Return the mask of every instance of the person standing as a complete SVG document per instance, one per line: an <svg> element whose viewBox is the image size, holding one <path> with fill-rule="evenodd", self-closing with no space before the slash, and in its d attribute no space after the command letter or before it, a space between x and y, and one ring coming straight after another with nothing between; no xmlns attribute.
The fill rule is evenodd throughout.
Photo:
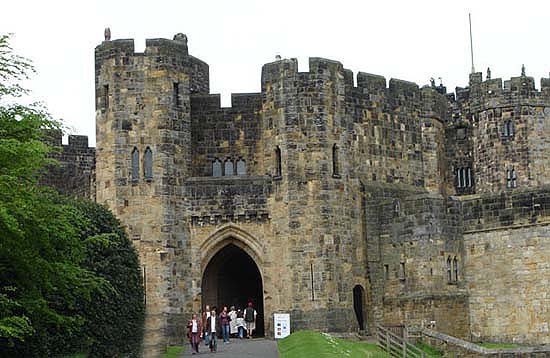
<svg viewBox="0 0 550 358"><path fill-rule="evenodd" d="M200 340L202 333L202 326L201 321L197 318L197 314L193 314L192 319L188 321L188 326L187 324L188 332L188 336L191 346L192 354L198 354L199 352L198 348Z"/></svg>
<svg viewBox="0 0 550 358"><path fill-rule="evenodd" d="M230 343L229 339L230 329L230 320L231 320L227 311L227 306L224 306L221 313L220 314L220 320L222 332L222 336L223 338L224 344Z"/></svg>
<svg viewBox="0 0 550 358"><path fill-rule="evenodd" d="M241 339L245 338L244 337L245 327L244 314L242 310L240 309L238 309L236 316L236 325L238 332L238 337Z"/></svg>
<svg viewBox="0 0 550 358"><path fill-rule="evenodd" d="M211 352L215 352L217 349L217 339L216 335L219 330L219 320L216 314L216 309L214 306L211 311L209 316L206 321L206 331L208 336L209 346Z"/></svg>
<svg viewBox="0 0 550 358"><path fill-rule="evenodd" d="M247 331L247 338L252 338L252 332L255 328L255 323L257 315L257 313L253 306L252 302L248 302L248 306L245 310L244 314L244 318Z"/></svg>
<svg viewBox="0 0 550 358"><path fill-rule="evenodd" d="M238 331L237 326L236 317L237 319L237 311L235 310L235 306L231 306L229 313L230 323L230 336L236 336Z"/></svg>
<svg viewBox="0 0 550 358"><path fill-rule="evenodd" d="M205 309L202 313L201 318L202 327L203 331L203 337L205 346L209 346L209 340L208 342L209 336L206 330L206 325L207 321L211 314L210 307L211 306L207 305L206 304Z"/></svg>

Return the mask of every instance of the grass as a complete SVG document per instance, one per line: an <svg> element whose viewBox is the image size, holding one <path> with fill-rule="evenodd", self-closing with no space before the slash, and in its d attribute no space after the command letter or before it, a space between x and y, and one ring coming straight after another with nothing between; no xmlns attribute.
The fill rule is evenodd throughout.
<svg viewBox="0 0 550 358"><path fill-rule="evenodd" d="M281 358L318 358L327 357L372 358L388 358L391 357L378 348L375 344L371 344L362 342L356 342L334 338L327 334L310 331L298 331L283 339L278 341L278 348Z"/></svg>
<svg viewBox="0 0 550 358"><path fill-rule="evenodd" d="M476 343L480 346L490 349L512 348L521 348L521 346L516 344L506 343Z"/></svg>
<svg viewBox="0 0 550 358"><path fill-rule="evenodd" d="M428 354L432 357L436 358L443 357L443 352L438 349L427 344L423 342L420 342L416 344L416 347Z"/></svg>
<svg viewBox="0 0 550 358"><path fill-rule="evenodd" d="M167 352L160 357L162 358L175 358L180 354L182 353L184 348L181 346L171 346L167 348Z"/></svg>

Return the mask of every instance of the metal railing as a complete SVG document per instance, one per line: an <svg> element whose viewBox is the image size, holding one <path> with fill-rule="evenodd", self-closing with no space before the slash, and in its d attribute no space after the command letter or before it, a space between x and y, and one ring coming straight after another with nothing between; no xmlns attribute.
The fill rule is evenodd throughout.
<svg viewBox="0 0 550 358"><path fill-rule="evenodd" d="M387 352L390 356L398 358L432 358L432 356L410 343L404 338L399 336L388 329L380 325L376 325L376 335L377 345L383 350Z"/></svg>

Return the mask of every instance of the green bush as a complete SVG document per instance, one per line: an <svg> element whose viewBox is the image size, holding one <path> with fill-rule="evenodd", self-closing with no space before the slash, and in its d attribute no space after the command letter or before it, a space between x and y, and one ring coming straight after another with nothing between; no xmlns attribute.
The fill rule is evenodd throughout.
<svg viewBox="0 0 550 358"><path fill-rule="evenodd" d="M86 254L82 263L83 267L109 282L113 289L108 290L88 301L84 301L81 309L86 322L84 326L84 335L89 341L89 357L116 357L122 354L132 357L139 355L143 332L142 330L144 317L144 294L142 278L138 257L134 247L121 227L119 222L109 210L104 207L89 201L79 201L74 204L88 221L82 227Z"/></svg>

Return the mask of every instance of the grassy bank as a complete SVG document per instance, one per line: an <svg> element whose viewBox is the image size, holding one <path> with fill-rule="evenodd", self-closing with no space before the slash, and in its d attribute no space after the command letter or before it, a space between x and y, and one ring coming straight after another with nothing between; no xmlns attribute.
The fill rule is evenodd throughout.
<svg viewBox="0 0 550 358"><path fill-rule="evenodd" d="M283 339L278 341L278 348L281 358L318 358L327 357L372 358L387 358L391 357L379 349L376 345L362 342L356 342L340 339L336 339L326 334L312 331L298 331Z"/></svg>
<svg viewBox="0 0 550 358"><path fill-rule="evenodd" d="M171 346L167 348L167 352L160 357L162 358L175 358L183 352L183 347L181 346Z"/></svg>

